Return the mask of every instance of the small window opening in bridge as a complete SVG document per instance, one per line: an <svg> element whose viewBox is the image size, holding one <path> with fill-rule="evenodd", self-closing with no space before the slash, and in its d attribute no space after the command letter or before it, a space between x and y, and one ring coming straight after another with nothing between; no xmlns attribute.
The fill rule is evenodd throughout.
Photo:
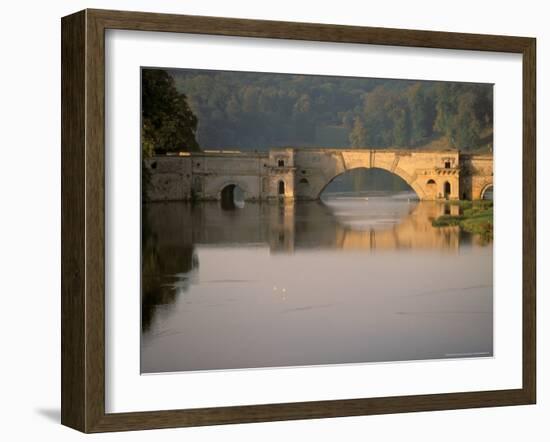
<svg viewBox="0 0 550 442"><path fill-rule="evenodd" d="M233 210L237 208L244 208L244 193L242 189L238 186L234 184L229 184L224 187L221 192L220 196L222 209L227 210Z"/></svg>
<svg viewBox="0 0 550 442"><path fill-rule="evenodd" d="M427 182L427 185L430 186L435 186L436 183L435 182L433 179L429 179Z"/></svg>
<svg viewBox="0 0 550 442"><path fill-rule="evenodd" d="M305 175L307 173L306 170L302 170L302 174Z"/></svg>
<svg viewBox="0 0 550 442"><path fill-rule="evenodd" d="M152 169L156 169L157 167L157 162L155 161L151 163L151 167Z"/></svg>
<svg viewBox="0 0 550 442"><path fill-rule="evenodd" d="M278 194L280 195L284 195L285 193L285 185L284 181L279 181L278 186Z"/></svg>
<svg viewBox="0 0 550 442"><path fill-rule="evenodd" d="M305 185L309 184L309 181L305 178L301 178L303 179L300 179L299 183L301 184L305 184Z"/></svg>
<svg viewBox="0 0 550 442"><path fill-rule="evenodd" d="M445 168L449 169L450 167L451 169L451 162L449 161L445 161Z"/></svg>
<svg viewBox="0 0 550 442"><path fill-rule="evenodd" d="M197 162L196 165L196 167L200 167L200 162Z"/></svg>
<svg viewBox="0 0 550 442"><path fill-rule="evenodd" d="M284 160L280 159L278 161L278 167L284 167Z"/></svg>
<svg viewBox="0 0 550 442"><path fill-rule="evenodd" d="M493 187L494 186L490 185L484 191L481 198L484 200L493 200Z"/></svg>
<svg viewBox="0 0 550 442"><path fill-rule="evenodd" d="M451 184L449 182L445 182L444 185L444 198L448 199L451 193Z"/></svg>
<svg viewBox="0 0 550 442"><path fill-rule="evenodd" d="M444 209L444 213L445 215L449 215L451 214L451 210L450 205L446 204L445 205Z"/></svg>

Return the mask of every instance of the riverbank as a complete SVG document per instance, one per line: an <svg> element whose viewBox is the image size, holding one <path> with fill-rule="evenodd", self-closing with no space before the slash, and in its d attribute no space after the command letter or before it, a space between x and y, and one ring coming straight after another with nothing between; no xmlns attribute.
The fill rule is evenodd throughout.
<svg viewBox="0 0 550 442"><path fill-rule="evenodd" d="M434 227L454 226L458 225L464 230L471 233L478 234L490 241L493 237L493 201L480 200L481 201L451 201L447 204L460 205L460 215L442 215L431 222Z"/></svg>

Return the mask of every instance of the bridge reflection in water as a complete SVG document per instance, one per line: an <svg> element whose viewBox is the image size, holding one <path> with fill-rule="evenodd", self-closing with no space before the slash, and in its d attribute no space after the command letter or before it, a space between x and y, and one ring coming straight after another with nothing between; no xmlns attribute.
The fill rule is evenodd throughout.
<svg viewBox="0 0 550 442"><path fill-rule="evenodd" d="M250 349L245 355L214 358L216 351L203 342L202 354L212 354L202 359L188 353L196 361L191 363L165 358L159 353L161 348L173 347L173 351L186 351L184 340L159 343L170 328L185 327L179 319L166 320L171 314L178 318L178 310L191 308L192 302L176 308L182 295L195 291L207 293L200 302L217 293L216 303L239 297L254 299L257 292L276 291L282 296L278 301L283 302L285 296L275 281L288 279L287 285L292 286L293 278L287 273L308 274L308 262L325 257L337 275L348 279L340 282L340 287L360 277L339 271L346 262L358 263L362 256L373 255L368 262L372 270L376 266L387 270L378 277L388 280L388 275L409 275L411 292L444 292L464 286L467 290L458 305L473 294L477 296L470 307L478 312L458 325L450 341L461 341L460 333L468 335L460 345L447 349L454 354L471 349L492 354L492 276L490 271L472 272L472 267L466 268L464 250L483 249L482 253L475 253L474 264L488 271L492 266L492 248L477 237L462 231L457 227L432 227L432 220L445 213L458 211L458 206L449 206L439 202L414 200L412 195L352 197L332 195L322 201L266 203L247 203L241 208L224 211L218 202L203 202L193 205L182 202L151 203L143 206L142 277L142 371L149 372L290 365L310 365L319 363L360 362L445 357L444 343L435 348L413 353L403 351L399 354L366 356L361 350L333 361L326 353L326 349L308 357L269 358L263 363L258 349ZM330 300L332 295L313 281L310 286L302 285L302 291L318 292L319 299ZM392 293L403 289L391 282L375 282L371 285ZM209 283L205 284L201 270L203 258L207 260ZM240 274L227 277L224 267L237 268ZM276 317L280 312L274 300L269 318ZM211 269L217 266L220 276L213 284ZM240 256L251 258L242 264L247 269L238 269ZM226 321L219 314L204 320ZM433 324L435 333L450 333ZM350 252L343 255L329 255L339 251ZM485 313L481 324L478 309ZM410 308L399 304L395 309ZM303 310L304 320L311 320ZM455 299L452 305L451 310L457 307ZM311 270L314 279L317 270Z"/></svg>

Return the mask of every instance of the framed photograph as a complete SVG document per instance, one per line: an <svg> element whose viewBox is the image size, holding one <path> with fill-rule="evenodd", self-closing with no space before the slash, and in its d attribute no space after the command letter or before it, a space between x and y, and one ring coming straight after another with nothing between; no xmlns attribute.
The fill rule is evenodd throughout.
<svg viewBox="0 0 550 442"><path fill-rule="evenodd" d="M534 38L97 10L87 10L62 18L62 424L86 432L97 432L530 404L536 399L535 293L536 271L535 42Z"/></svg>

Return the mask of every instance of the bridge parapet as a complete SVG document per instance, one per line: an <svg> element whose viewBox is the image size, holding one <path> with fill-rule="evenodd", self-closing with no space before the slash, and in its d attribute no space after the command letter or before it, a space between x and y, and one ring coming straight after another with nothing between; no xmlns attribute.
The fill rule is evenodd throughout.
<svg viewBox="0 0 550 442"><path fill-rule="evenodd" d="M381 168L401 177L410 185L422 200L453 199L480 199L486 187L493 184L492 155L481 155L463 154L456 150L424 151L389 149L344 149L318 148L312 149L287 147L272 149L268 152L249 152L214 150L155 157L144 160L150 177L146 190L149 200L219 200L225 186L241 187L247 200L292 199L318 199L324 188L339 175L356 168Z"/></svg>

